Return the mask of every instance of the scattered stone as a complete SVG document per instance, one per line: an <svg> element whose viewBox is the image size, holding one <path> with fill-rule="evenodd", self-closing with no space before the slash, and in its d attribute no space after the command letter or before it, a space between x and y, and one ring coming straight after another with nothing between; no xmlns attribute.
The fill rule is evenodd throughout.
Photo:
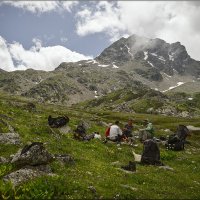
<svg viewBox="0 0 200 200"><path fill-rule="evenodd" d="M30 103L27 103L25 107L29 112L34 111L36 111L36 105L34 103L28 102Z"/></svg>
<svg viewBox="0 0 200 200"><path fill-rule="evenodd" d="M73 158L71 158L73 157L67 154L65 154L59 155L61 154L56 154L55 153L54 158L64 163L73 163L74 165L75 162Z"/></svg>
<svg viewBox="0 0 200 200"><path fill-rule="evenodd" d="M179 116L185 118L189 117L190 115L191 114L187 111L184 111L180 113Z"/></svg>
<svg viewBox="0 0 200 200"><path fill-rule="evenodd" d="M20 138L18 133L17 133L11 132L13 133L0 133L0 143L3 144L12 144L16 145L20 144Z"/></svg>
<svg viewBox="0 0 200 200"><path fill-rule="evenodd" d="M20 169L5 176L4 177L3 179L5 182L10 181L12 182L14 186L17 186L23 183L33 179L34 178L41 177L39 176L45 175L54 176L56 175L51 173L49 174L44 171L42 171L37 168L33 169L29 168L22 168L24 169Z"/></svg>
<svg viewBox="0 0 200 200"><path fill-rule="evenodd" d="M150 114L153 114L155 112L153 107L149 108L148 108L146 112Z"/></svg>
<svg viewBox="0 0 200 200"><path fill-rule="evenodd" d="M119 168L117 169L123 172L129 174L133 174L137 172L135 171L129 171Z"/></svg>
<svg viewBox="0 0 200 200"><path fill-rule="evenodd" d="M94 186L89 186L88 188L91 192L96 193L96 190Z"/></svg>
<svg viewBox="0 0 200 200"><path fill-rule="evenodd" d="M60 133L65 134L67 134L71 132L72 131L70 127L67 125L64 126L60 128L59 129Z"/></svg>
<svg viewBox="0 0 200 200"><path fill-rule="evenodd" d="M137 191L138 189L128 185L120 184L123 188L127 188L132 190L133 191Z"/></svg>
<svg viewBox="0 0 200 200"><path fill-rule="evenodd" d="M174 171L174 169L168 166L160 166L158 167L165 170Z"/></svg>
<svg viewBox="0 0 200 200"><path fill-rule="evenodd" d="M53 156L44 148L43 143L35 142L30 145L26 145L22 150L19 150L12 160L11 163L13 163L19 166L31 165L35 166L36 165L40 165L47 164L53 160Z"/></svg>
<svg viewBox="0 0 200 200"><path fill-rule="evenodd" d="M122 164L118 161L114 161L116 162L112 162L111 165L116 166L118 166Z"/></svg>
<svg viewBox="0 0 200 200"><path fill-rule="evenodd" d="M98 121L96 124L100 126L108 127L110 125L106 123L107 122L102 121Z"/></svg>
<svg viewBox="0 0 200 200"><path fill-rule="evenodd" d="M193 154L189 151L184 151L188 154Z"/></svg>
<svg viewBox="0 0 200 200"><path fill-rule="evenodd" d="M113 198L114 199L120 199L120 194L116 194Z"/></svg>
<svg viewBox="0 0 200 200"><path fill-rule="evenodd" d="M1 156L0 159L0 164L8 163L9 162L8 159L5 158Z"/></svg>
<svg viewBox="0 0 200 200"><path fill-rule="evenodd" d="M92 172L88 171L86 171L86 174L91 175L93 175Z"/></svg>

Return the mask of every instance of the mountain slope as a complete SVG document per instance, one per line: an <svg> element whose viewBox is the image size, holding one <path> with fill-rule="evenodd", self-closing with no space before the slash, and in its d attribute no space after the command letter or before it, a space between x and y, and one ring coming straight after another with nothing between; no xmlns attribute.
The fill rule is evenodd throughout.
<svg viewBox="0 0 200 200"><path fill-rule="evenodd" d="M77 62L61 63L55 70L50 72L38 71L30 69L23 71L6 72L2 71L0 73L0 90L8 92L8 93L20 95L36 99L41 102L64 103L70 105L82 101L97 98L123 88L136 86L139 81L142 90L144 84L149 88L163 92L167 92L175 88L184 91L183 84L186 85L192 82L195 88L195 92L200 92L200 88L198 87L200 80L200 62L193 59L189 56L184 46L178 42L171 44L167 43L163 40L159 39L151 39L133 35L127 38L122 38L112 44L103 51L99 56L92 60L84 60Z"/></svg>

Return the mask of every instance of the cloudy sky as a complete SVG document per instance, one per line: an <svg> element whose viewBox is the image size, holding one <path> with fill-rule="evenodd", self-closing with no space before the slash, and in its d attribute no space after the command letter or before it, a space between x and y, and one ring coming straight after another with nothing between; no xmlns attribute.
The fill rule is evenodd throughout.
<svg viewBox="0 0 200 200"><path fill-rule="evenodd" d="M76 61L86 59L94 58L113 42L123 36L127 37L132 34L136 34L150 38L160 38L165 40L170 43L180 41L186 48L190 56L195 59L200 60L200 55L199 51L200 43L200 3L196 1L104 1L0 1L0 68L8 71L19 70L23 70L29 68L44 70L48 71L53 70L62 62Z"/></svg>

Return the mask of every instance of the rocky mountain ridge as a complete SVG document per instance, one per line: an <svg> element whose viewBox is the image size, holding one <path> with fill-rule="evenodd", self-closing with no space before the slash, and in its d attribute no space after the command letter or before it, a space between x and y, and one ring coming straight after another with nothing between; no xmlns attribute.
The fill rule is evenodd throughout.
<svg viewBox="0 0 200 200"><path fill-rule="evenodd" d="M196 92L200 92L200 88L198 86L200 83L200 62L193 59L189 56L184 46L178 42L171 44L167 43L163 40L159 39L151 39L142 37L135 35L133 35L127 38L122 38L112 44L102 52L99 56L94 59L75 62L61 63L55 70L50 72L38 71L31 69L24 71L18 71L10 72L0 71L0 90L13 94L24 96L29 98L33 98L41 102L64 103L69 105L86 100L95 99L108 94L117 90L129 87L134 87L139 85L142 89L145 85L150 88L164 93L177 88L181 88L181 91L189 92L191 93L194 87Z"/></svg>

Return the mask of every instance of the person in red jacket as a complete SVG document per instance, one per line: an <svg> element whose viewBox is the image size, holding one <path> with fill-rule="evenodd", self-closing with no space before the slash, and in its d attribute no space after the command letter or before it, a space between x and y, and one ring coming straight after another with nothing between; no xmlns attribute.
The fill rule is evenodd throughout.
<svg viewBox="0 0 200 200"><path fill-rule="evenodd" d="M109 123L108 127L105 132L105 136L108 137L109 137L110 133L110 128L112 125L112 123Z"/></svg>

